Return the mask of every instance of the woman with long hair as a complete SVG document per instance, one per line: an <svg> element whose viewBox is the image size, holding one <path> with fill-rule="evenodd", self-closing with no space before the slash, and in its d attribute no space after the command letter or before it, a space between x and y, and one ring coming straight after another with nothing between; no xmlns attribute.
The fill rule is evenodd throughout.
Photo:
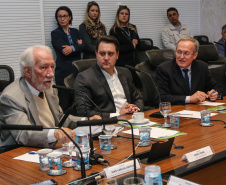
<svg viewBox="0 0 226 185"><path fill-rule="evenodd" d="M78 29L69 27L72 23L73 18L72 11L66 6L61 6L56 10L55 14L55 18L57 22L58 26L56 29L51 32L51 39L52 45L56 53L56 57L55 80L57 85L61 85L65 86L64 83L64 78L73 73L76 72L74 67L72 66L72 62L76 60L80 60L81 58L81 52L85 47L85 43L83 38ZM63 90L59 90L58 93L60 104L63 110L65 110L69 104L70 101L68 97L69 97L68 93Z"/></svg>
<svg viewBox="0 0 226 185"><path fill-rule="evenodd" d="M110 31L110 35L116 37L119 42L120 45L119 58L116 64L116 65L121 66L123 66L127 64L130 65L134 66L136 65L135 58L135 50L140 44L139 37L137 31L136 26L130 23L129 24L130 16L130 9L126 6L119 6L118 10L117 11L114 25L111 27Z"/></svg>
<svg viewBox="0 0 226 185"><path fill-rule="evenodd" d="M86 13L85 19L79 27L80 32L82 33L85 40L86 45L86 49L83 53L83 58L86 59L92 58L96 58L95 52L96 46L96 42L98 37L102 35L106 35L106 30L105 26L100 20L100 10L99 5L94 1L92 1L87 4Z"/></svg>

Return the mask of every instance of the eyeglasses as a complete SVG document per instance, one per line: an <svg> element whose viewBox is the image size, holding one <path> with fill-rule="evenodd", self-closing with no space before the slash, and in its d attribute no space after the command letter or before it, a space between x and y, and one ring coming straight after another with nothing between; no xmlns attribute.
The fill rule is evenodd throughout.
<svg viewBox="0 0 226 185"><path fill-rule="evenodd" d="M60 19L65 18L66 18L70 15L58 15L57 17Z"/></svg>
<svg viewBox="0 0 226 185"><path fill-rule="evenodd" d="M191 54L186 52L184 53L180 51L177 50L176 53L176 55L180 57L180 55L181 57L183 53L184 56L184 57L188 57L187 58L191 56L191 55L195 55L193 54Z"/></svg>

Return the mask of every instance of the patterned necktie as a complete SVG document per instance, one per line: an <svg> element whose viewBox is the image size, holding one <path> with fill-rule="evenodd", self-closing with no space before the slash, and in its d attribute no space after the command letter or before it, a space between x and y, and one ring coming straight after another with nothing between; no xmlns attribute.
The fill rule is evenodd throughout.
<svg viewBox="0 0 226 185"><path fill-rule="evenodd" d="M42 92L40 92L38 96L39 97L43 99L44 97L44 93Z"/></svg>
<svg viewBox="0 0 226 185"><path fill-rule="evenodd" d="M185 79L185 85L186 87L188 92L190 92L189 80L188 73L189 70L187 69L183 69L184 75L185 73L184 79L185 77L184 81Z"/></svg>

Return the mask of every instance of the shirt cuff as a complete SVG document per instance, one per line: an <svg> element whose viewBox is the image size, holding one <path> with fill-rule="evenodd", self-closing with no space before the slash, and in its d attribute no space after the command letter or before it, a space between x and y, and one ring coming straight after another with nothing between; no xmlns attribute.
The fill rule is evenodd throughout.
<svg viewBox="0 0 226 185"><path fill-rule="evenodd" d="M74 53L75 49L74 46L71 46L73 50Z"/></svg>
<svg viewBox="0 0 226 185"><path fill-rule="evenodd" d="M85 121L86 117L82 117L81 120L81 121Z"/></svg>
<svg viewBox="0 0 226 185"><path fill-rule="evenodd" d="M110 113L110 118L115 117L117 117L121 115L118 113Z"/></svg>
<svg viewBox="0 0 226 185"><path fill-rule="evenodd" d="M185 103L190 103L190 96L186 96L185 101Z"/></svg>
<svg viewBox="0 0 226 185"><path fill-rule="evenodd" d="M57 141L57 140L54 135L55 129L50 129L47 136L48 139L48 143L52 143Z"/></svg>

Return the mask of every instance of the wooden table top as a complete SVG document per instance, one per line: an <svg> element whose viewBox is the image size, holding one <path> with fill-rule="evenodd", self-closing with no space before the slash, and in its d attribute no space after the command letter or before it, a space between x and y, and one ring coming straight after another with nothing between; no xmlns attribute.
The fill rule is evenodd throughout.
<svg viewBox="0 0 226 185"><path fill-rule="evenodd" d="M215 125L211 127L204 127L200 126L200 119L180 118L180 126L179 131L187 133L187 135L180 136L175 138L174 143L177 145L183 145L185 149L176 149L172 148L171 153L176 154L176 156L154 163L155 165L159 165L161 168L161 172L164 173L187 164L187 162L181 161L182 156L187 153L206 146L211 146L215 153L221 152L226 149L226 130L225 126L222 122L212 121ZM35 183L49 179L53 179L57 181L59 185L64 185L77 178L81 177L81 173L70 168L67 168L67 174L60 176L49 176L46 172L40 171L40 164L22 161L13 159L13 158L31 151L36 151L40 148L25 147L21 147L16 149L0 154L0 184L28 184ZM118 145L118 149L112 150L110 155L104 155L104 158L110 162L111 166L124 159L132 153L132 148L131 139L121 137L113 138L113 143ZM200 111L211 107L209 106L200 105L194 104L188 104L184 106L181 105L171 106L172 112L176 112L184 109L189 110ZM93 165L90 170L86 171L86 175L95 172L99 172L108 166L99 164L97 165ZM150 118L149 115L154 112L158 111L156 108L156 110L145 111L145 117L153 121L163 124L165 120L162 118ZM226 114L219 113L215 116L211 117L212 120L221 120L226 121ZM138 147L135 152L138 153L145 151L150 150L150 147ZM99 141L94 141L94 147L98 148L95 153L100 153L99 145ZM137 173L144 174L144 168L148 165L142 164L142 168L136 171ZM120 118L124 119L131 119L131 115L127 115ZM131 137L130 135L119 133L121 135ZM219 102L226 102L226 97L224 100L220 100ZM139 141L137 136L135 142L135 143Z"/></svg>

